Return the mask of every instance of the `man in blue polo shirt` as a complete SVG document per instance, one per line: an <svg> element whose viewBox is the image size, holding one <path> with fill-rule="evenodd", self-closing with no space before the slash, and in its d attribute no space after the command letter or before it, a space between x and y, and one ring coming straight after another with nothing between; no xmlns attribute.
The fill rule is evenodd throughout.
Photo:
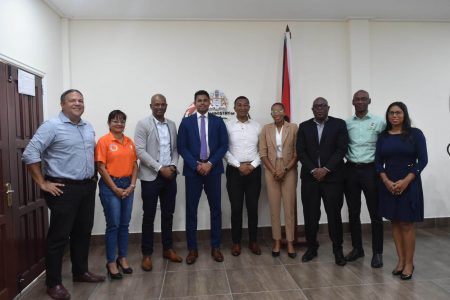
<svg viewBox="0 0 450 300"><path fill-rule="evenodd" d="M379 268L383 266L382 256L383 248L383 224L378 212L378 202L377 177L374 164L376 143L379 133L383 131L385 127L385 122L383 118L373 115L368 111L368 107L371 102L368 92L360 90L354 94L352 102L355 109L355 115L348 119L346 121L349 138L346 167L345 195L349 212L349 219L353 250L345 257L346 261L350 262L364 256L364 252L362 244L362 237L360 216L361 208L361 192L363 192L365 197L371 221L372 235L372 246L373 256L371 262L372 268Z"/></svg>
<svg viewBox="0 0 450 300"><path fill-rule="evenodd" d="M94 162L95 134L92 126L80 118L84 111L84 98L80 91L72 89L64 92L60 99L61 111L57 117L48 120L40 126L24 151L22 159L27 166L32 178L42 190L48 207L51 211L50 222L47 236L46 259L46 282L48 295L54 299L70 299L70 294L62 284L61 272L62 262L65 247L70 241L70 252L73 278L73 282L99 282L104 281L104 277L88 272L88 258L90 239L94 216L96 181ZM41 162L44 162L43 173L41 167Z"/></svg>

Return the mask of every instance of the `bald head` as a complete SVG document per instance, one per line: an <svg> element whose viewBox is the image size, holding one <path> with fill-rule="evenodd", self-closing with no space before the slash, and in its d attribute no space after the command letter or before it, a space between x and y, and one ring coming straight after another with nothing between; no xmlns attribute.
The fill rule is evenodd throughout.
<svg viewBox="0 0 450 300"><path fill-rule="evenodd" d="M314 116L315 120L319 122L322 122L326 120L328 116L329 106L328 107L328 102L325 98L321 97L319 97L314 100L312 109Z"/></svg>
<svg viewBox="0 0 450 300"><path fill-rule="evenodd" d="M158 120L162 122L163 122L165 118L164 116L167 108L166 97L161 94L156 94L152 96L151 101L150 107L152 111L153 116Z"/></svg>
<svg viewBox="0 0 450 300"><path fill-rule="evenodd" d="M152 103L153 105L154 101L159 100L164 100L162 101L166 102L166 99L164 95L160 94L156 94L152 96L151 99L151 105Z"/></svg>
<svg viewBox="0 0 450 300"><path fill-rule="evenodd" d="M356 116L360 118L365 116L368 112L368 107L371 102L371 100L368 92L364 90L358 90L354 95L352 101L352 103L355 109L355 112Z"/></svg>

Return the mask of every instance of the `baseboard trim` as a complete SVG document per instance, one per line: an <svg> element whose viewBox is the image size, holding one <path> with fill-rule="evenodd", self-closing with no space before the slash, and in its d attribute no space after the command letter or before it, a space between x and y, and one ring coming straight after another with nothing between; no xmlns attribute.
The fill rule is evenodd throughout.
<svg viewBox="0 0 450 300"><path fill-rule="evenodd" d="M417 228L437 228L450 227L450 217L443 217L439 218L426 218L424 222L416 223ZM271 239L271 226L258 227L258 239ZM186 242L185 231L173 231L173 242ZM91 245L100 245L104 244L104 234L98 234L96 235L92 235L91 240ZM204 230L198 230L197 236L199 241L209 240L210 234L210 230L206 229ZM141 233L129 233L129 243L141 243ZM222 240L231 240L231 229L227 228L222 230ZM328 234L328 224L319 224L319 234ZM304 237L304 225L297 225L298 237ZM362 224L362 232L371 232L371 224ZM349 223L347 222L343 223L343 233L349 233ZM385 231L390 231L390 221L384 221ZM154 237L157 242L161 240L161 232L156 232ZM243 230L243 236L246 240L248 235L246 227ZM282 228L283 232L284 228Z"/></svg>

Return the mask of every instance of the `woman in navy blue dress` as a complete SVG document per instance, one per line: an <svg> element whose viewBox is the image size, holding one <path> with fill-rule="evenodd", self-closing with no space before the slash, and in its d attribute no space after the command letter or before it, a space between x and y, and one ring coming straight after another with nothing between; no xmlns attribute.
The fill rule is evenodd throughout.
<svg viewBox="0 0 450 300"><path fill-rule="evenodd" d="M380 135L377 142L375 158L376 169L381 179L379 195L380 199L379 208L381 216L391 221L393 236L398 256L398 264L391 274L400 276L402 280L407 280L412 278L414 267L413 261L415 246L415 231L414 222L422 222L424 218L424 206L422 185L420 175L428 161L425 137L420 129L412 128L406 104L400 102L391 103L386 112L386 128Z"/></svg>

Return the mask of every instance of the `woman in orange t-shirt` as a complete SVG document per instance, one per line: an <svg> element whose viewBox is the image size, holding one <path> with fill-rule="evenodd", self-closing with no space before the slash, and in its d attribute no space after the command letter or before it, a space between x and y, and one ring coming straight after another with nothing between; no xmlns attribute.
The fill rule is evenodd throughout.
<svg viewBox="0 0 450 300"><path fill-rule="evenodd" d="M134 191L137 178L137 159L135 146L132 140L123 134L127 117L121 110L113 110L108 117L108 124L110 132L99 139L95 151L95 159L98 171L101 176L99 183L99 194L104 211L106 222L105 238L107 263L106 267L110 279L122 279L122 274L120 268L124 274L131 274L133 271L129 265L126 258L128 250L128 231L132 208L133 203ZM115 256L118 249L118 257Z"/></svg>

